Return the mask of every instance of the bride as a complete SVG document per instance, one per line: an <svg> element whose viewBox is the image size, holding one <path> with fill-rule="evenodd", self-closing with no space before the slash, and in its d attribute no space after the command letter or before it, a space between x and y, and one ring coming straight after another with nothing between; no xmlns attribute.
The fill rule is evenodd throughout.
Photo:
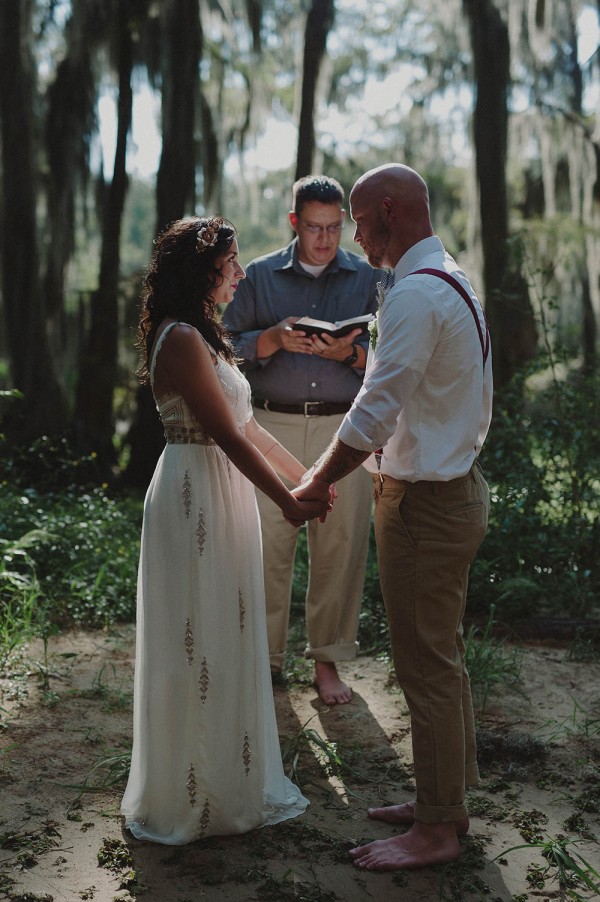
<svg viewBox="0 0 600 902"><path fill-rule="evenodd" d="M141 379L151 384L167 439L145 499L138 578L136 658L132 765L121 807L126 826L136 838L168 844L182 844L212 835L239 833L299 815L309 803L284 775L277 732L267 649L260 528L253 486L257 486L279 506L284 517L297 525L313 517L324 517L331 506L327 486L315 500L298 500L277 474L298 485L306 469L253 419L248 383L236 367L232 346L216 315L217 305L228 304L245 273L239 262L235 228L222 217L180 219L158 238L145 282L138 335L142 356Z"/></svg>

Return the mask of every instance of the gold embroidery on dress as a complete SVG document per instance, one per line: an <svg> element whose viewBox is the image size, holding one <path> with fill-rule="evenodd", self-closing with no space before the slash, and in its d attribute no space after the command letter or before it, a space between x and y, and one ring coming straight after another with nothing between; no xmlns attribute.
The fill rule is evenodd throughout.
<svg viewBox="0 0 600 902"><path fill-rule="evenodd" d="M187 656L187 661L190 666L193 661L194 640L189 617L186 621L186 626L184 638L184 644Z"/></svg>
<svg viewBox="0 0 600 902"><path fill-rule="evenodd" d="M206 657L204 657L202 661L199 680L200 690L200 697L202 702L205 702L207 697L207 692L209 684L209 674Z"/></svg>
<svg viewBox="0 0 600 902"><path fill-rule="evenodd" d="M210 822L210 807L208 799L206 799L203 808L202 814L199 822L200 830L200 837L204 836Z"/></svg>
<svg viewBox="0 0 600 902"><path fill-rule="evenodd" d="M192 494L191 489L191 481L189 475L189 473L186 469L184 476L182 494L185 512L188 519L190 515L191 497Z"/></svg>
<svg viewBox="0 0 600 902"><path fill-rule="evenodd" d="M204 514L202 510L200 510L198 518L198 523L196 531L199 552L201 556L204 551L205 542L207 533L205 525L205 521Z"/></svg>
<svg viewBox="0 0 600 902"><path fill-rule="evenodd" d="M240 631L243 632L244 628L244 621L246 612L246 608L244 602L242 594L241 589L239 589L239 613Z"/></svg>
<svg viewBox="0 0 600 902"><path fill-rule="evenodd" d="M194 806L196 802L196 790L197 786L195 776L195 772L193 764L190 764L188 775L186 783L190 805Z"/></svg>
<svg viewBox="0 0 600 902"><path fill-rule="evenodd" d="M250 770L251 755L249 737L246 731L244 738L242 757L244 762L246 775L248 775Z"/></svg>
<svg viewBox="0 0 600 902"><path fill-rule="evenodd" d="M170 425L164 424L164 433L167 444L197 444L205 446L211 446L215 445L215 440L199 427L188 427L181 425Z"/></svg>

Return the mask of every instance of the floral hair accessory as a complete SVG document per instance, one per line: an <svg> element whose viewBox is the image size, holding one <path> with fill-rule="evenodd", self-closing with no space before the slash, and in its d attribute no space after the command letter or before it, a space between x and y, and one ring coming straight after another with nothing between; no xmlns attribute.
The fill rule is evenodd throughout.
<svg viewBox="0 0 600 902"><path fill-rule="evenodd" d="M196 242L198 252L201 253L210 247L214 247L218 239L218 234L222 224L221 220L211 219L203 226L198 230Z"/></svg>

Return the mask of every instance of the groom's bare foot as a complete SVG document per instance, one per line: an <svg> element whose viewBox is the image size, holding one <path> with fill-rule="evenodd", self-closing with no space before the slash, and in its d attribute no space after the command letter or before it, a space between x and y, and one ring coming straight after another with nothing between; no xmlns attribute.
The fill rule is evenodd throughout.
<svg viewBox="0 0 600 902"><path fill-rule="evenodd" d="M367 813L368 817L376 820L380 820L392 824L412 824L414 820L414 812L415 802L406 802L396 805L392 805L376 808L368 808Z"/></svg>
<svg viewBox="0 0 600 902"><path fill-rule="evenodd" d="M387 823L400 825L411 824L414 822L414 802L406 802L398 805L394 805L377 808L369 808L367 811L368 817L375 820L380 820ZM460 820L451 822L455 828L457 836L467 835L470 824L468 816Z"/></svg>
<svg viewBox="0 0 600 902"><path fill-rule="evenodd" d="M372 842L349 851L356 866L361 869L386 871L415 869L454 861L460 856L460 849L456 830L453 823L425 824L421 822L415 822L409 831L402 835Z"/></svg>
<svg viewBox="0 0 600 902"><path fill-rule="evenodd" d="M326 705L344 704L350 701L352 697L352 690L344 682L340 680L335 663L331 662L323 662L315 661L315 683L320 698Z"/></svg>

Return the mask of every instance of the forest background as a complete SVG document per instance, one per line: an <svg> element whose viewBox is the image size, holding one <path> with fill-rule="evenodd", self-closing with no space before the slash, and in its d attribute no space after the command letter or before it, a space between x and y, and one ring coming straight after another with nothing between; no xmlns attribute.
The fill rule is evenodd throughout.
<svg viewBox="0 0 600 902"><path fill-rule="evenodd" d="M490 531L471 575L470 616L513 624L533 620L567 625L583 650L598 647L600 449L598 439L598 322L600 315L600 72L598 47L600 0L446 0L285 0L0 0L0 606L0 647L6 652L28 631L44 636L67 625L107 625L134 617L136 564L142 495L164 442L152 399L136 380L135 332L142 278L155 235L169 222L187 214L221 211L239 227L242 263L289 240L287 216L293 179L317 171L337 177L348 191L360 173L383 162L402 161L419 170L430 186L434 224L446 246L468 271L485 305L494 349L495 415L482 460L493 494ZM132 140L138 98L153 98L159 147L156 172L139 174ZM387 640L372 549L361 626L362 648L381 649ZM295 152L271 139L276 125L294 138ZM305 554L300 548L295 597L300 605ZM116 125L113 145L106 138L106 106ZM351 224L341 240L352 247Z"/></svg>

